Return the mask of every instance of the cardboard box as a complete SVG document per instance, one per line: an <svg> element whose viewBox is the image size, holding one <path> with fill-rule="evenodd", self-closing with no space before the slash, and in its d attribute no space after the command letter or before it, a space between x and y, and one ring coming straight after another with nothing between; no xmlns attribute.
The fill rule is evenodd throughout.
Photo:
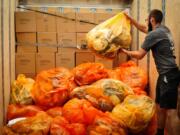
<svg viewBox="0 0 180 135"><path fill-rule="evenodd" d="M76 66L83 63L90 62L94 62L95 61L95 57L93 53L91 52L83 52L79 51L81 52L76 52Z"/></svg>
<svg viewBox="0 0 180 135"><path fill-rule="evenodd" d="M37 47L34 45L36 42L36 33L26 33L22 32L24 33L16 33L16 37L18 44L17 48L17 52L35 52L37 51Z"/></svg>
<svg viewBox="0 0 180 135"><path fill-rule="evenodd" d="M104 68L113 69L114 65L114 60L110 60L98 57L99 56L95 56L95 62L97 63L101 63L106 67Z"/></svg>
<svg viewBox="0 0 180 135"><path fill-rule="evenodd" d="M20 33L16 33L17 42L22 43L22 44L19 45L26 45L24 44L23 43L36 43L36 33L30 33L22 32Z"/></svg>
<svg viewBox="0 0 180 135"><path fill-rule="evenodd" d="M57 52L57 33L53 32L39 32L37 35L38 44L39 43L43 45L46 45L44 46L38 46L38 52L52 52L50 53L55 52Z"/></svg>
<svg viewBox="0 0 180 135"><path fill-rule="evenodd" d="M37 47L35 46L17 46L17 52L31 53L33 53L37 52Z"/></svg>
<svg viewBox="0 0 180 135"><path fill-rule="evenodd" d="M115 15L114 13L110 13L106 12L108 13L95 13L95 23L98 24L99 24L107 20Z"/></svg>
<svg viewBox="0 0 180 135"><path fill-rule="evenodd" d="M27 77L30 78L35 79L36 75L35 73L20 73L23 74ZM17 78L19 74L17 74L16 73L15 78Z"/></svg>
<svg viewBox="0 0 180 135"><path fill-rule="evenodd" d="M80 48L86 48L87 47L86 34L88 33L77 33L77 47Z"/></svg>
<svg viewBox="0 0 180 135"><path fill-rule="evenodd" d="M55 53L37 53L36 56L36 73L38 73L43 70L52 69L50 68L55 68Z"/></svg>
<svg viewBox="0 0 180 135"><path fill-rule="evenodd" d="M71 12L73 13L62 13L57 15L62 16L66 18L58 17L57 20L57 32L60 33L75 33L76 31L76 18L75 13ZM70 19L65 19L68 18ZM73 19L75 20L70 20Z"/></svg>
<svg viewBox="0 0 180 135"><path fill-rule="evenodd" d="M72 69L75 65L75 53L76 49L70 48L61 48L57 51L59 51L59 53L56 53L56 67L64 67L70 69Z"/></svg>
<svg viewBox="0 0 180 135"><path fill-rule="evenodd" d="M94 17L94 13L84 13L78 12L76 15L76 31L79 32L88 32L93 28L96 26L94 24L84 23L87 22L94 23L95 22ZM81 21L86 21L84 22L79 22Z"/></svg>
<svg viewBox="0 0 180 135"><path fill-rule="evenodd" d="M16 32L36 32L36 17L34 12L26 12L28 11L23 12L17 11L19 12L15 12L15 20Z"/></svg>
<svg viewBox="0 0 180 135"><path fill-rule="evenodd" d="M76 33L58 33L58 44L60 44L64 47L76 47Z"/></svg>
<svg viewBox="0 0 180 135"><path fill-rule="evenodd" d="M119 53L118 58L118 64L116 64L117 66L125 62L127 62L128 58L128 55L123 53Z"/></svg>
<svg viewBox="0 0 180 135"><path fill-rule="evenodd" d="M36 18L37 28L37 32L56 32L56 17L54 16L49 15L40 13L36 13Z"/></svg>
<svg viewBox="0 0 180 135"><path fill-rule="evenodd" d="M27 73L30 74L35 74L35 53L17 53L15 54L15 58L16 74L24 73L23 74Z"/></svg>

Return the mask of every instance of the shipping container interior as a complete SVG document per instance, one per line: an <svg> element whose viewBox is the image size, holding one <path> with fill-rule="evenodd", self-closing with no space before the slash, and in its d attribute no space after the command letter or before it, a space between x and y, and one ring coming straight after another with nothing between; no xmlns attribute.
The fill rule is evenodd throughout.
<svg viewBox="0 0 180 135"><path fill-rule="evenodd" d="M74 66L87 61L93 62L95 61L104 63L104 61L98 58L92 56L91 52L87 51L83 51L74 48L81 48L84 44L85 35L90 29L94 27L94 24L100 23L102 20L98 18L98 13L106 13L107 18L123 10L128 9L132 17L145 24L145 20L151 9L161 9L165 17L163 23L171 29L175 45L176 63L180 66L180 37L179 39L180 31L180 17L178 14L178 10L180 7L180 0L169 1L171 0L18 0L1 0L0 3L1 10L0 15L1 15L0 22L0 95L0 127L6 123L6 113L9 102L10 88L12 82L18 73L26 73L30 76L33 76L43 69L53 68L57 66L67 66L67 68L73 68ZM158 75L151 52L149 52L141 61L137 61L138 65L144 69L147 73L149 82L148 86L149 94L154 100L155 96L155 92L156 80ZM76 13L76 19L83 19L83 14L88 17L88 21L92 22L92 24L88 24L84 26L79 22L73 27L73 21L65 22L69 26L61 29L57 29L63 25L58 21L59 12L71 12L68 17L74 18L73 13ZM15 11L22 12L27 11L33 17L32 11L36 11L36 24L34 24L35 20L31 19L30 26L24 28L21 26L15 28L15 23L18 16L22 18L21 14L15 14ZM132 39L131 50L138 50L143 42L145 35L137 30L136 28L132 27ZM42 17L43 12L52 20L47 23L50 27L43 26ZM120 54L118 60L118 64L128 60L127 56ZM34 46L29 48L29 46L24 47L19 43L23 40L26 42L30 41L30 45L34 43ZM21 62L22 57L28 62L29 67L25 70ZM112 68L117 62L109 62L104 64L109 68ZM27 55L22 54L25 50L29 51ZM96 16L97 20L92 18L92 14ZM53 22L58 27L53 27ZM63 32L61 31L66 31L62 34L57 34ZM113 13L108 16L107 13ZM48 46L53 44L53 47ZM36 64L36 67L31 66ZM32 72L25 72L30 71Z"/></svg>

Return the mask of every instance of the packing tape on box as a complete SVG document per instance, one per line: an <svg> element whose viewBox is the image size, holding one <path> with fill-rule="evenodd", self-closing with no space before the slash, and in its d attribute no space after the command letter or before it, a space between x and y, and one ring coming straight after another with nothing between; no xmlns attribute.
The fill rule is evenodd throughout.
<svg viewBox="0 0 180 135"><path fill-rule="evenodd" d="M46 9L46 7L42 7L41 10L36 10L22 6L18 6L17 8L22 9L29 10L27 11L32 11L40 13L49 15L62 18L74 21L78 21L84 23L86 23L94 25L99 25L93 22L86 21L82 20L78 20L71 18L66 17L54 14L46 12L46 10L42 10L42 9Z"/></svg>
<svg viewBox="0 0 180 135"><path fill-rule="evenodd" d="M73 48L77 48L79 47L75 47L70 45L65 47L61 44L55 44L41 43L35 43L21 42L16 42L16 45L21 46L34 46L41 47L39 46L52 47L58 47L62 48L60 47L65 48L69 47ZM21 44L25 44L26 45L21 45Z"/></svg>

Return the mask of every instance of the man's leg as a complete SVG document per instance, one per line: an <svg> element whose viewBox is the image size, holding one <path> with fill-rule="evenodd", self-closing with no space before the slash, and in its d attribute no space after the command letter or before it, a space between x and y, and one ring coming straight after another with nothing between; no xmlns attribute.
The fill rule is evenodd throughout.
<svg viewBox="0 0 180 135"><path fill-rule="evenodd" d="M180 84L179 82L178 91L178 95L177 108L177 114L180 121Z"/></svg>
<svg viewBox="0 0 180 135"><path fill-rule="evenodd" d="M163 108L160 108L159 104L157 104L157 131L156 135L164 135L164 130L166 123L167 110Z"/></svg>
<svg viewBox="0 0 180 135"><path fill-rule="evenodd" d="M167 127L168 135L179 135L180 133L180 120L177 115L177 110L175 109L171 109L167 110L167 126L166 124Z"/></svg>

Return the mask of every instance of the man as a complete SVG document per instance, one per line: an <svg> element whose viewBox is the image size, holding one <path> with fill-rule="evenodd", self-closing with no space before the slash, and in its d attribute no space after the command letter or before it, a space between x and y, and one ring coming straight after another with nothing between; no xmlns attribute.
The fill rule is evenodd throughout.
<svg viewBox="0 0 180 135"><path fill-rule="evenodd" d="M159 75L156 88L156 99L157 107L158 127L156 135L164 135L164 130L166 123L166 119L170 117L174 117L171 112L175 110L177 105L178 85L180 81L180 74L177 65L175 61L174 48L174 46L172 38L170 31L167 27L162 25L161 23L163 19L163 15L161 11L156 9L155 9L151 11L147 20L148 27L145 26L139 23L132 18L126 13L125 14L130 20L133 25L142 32L147 33L147 35L142 45L140 50L136 51L130 51L123 49L121 51L125 53L131 57L138 59L142 59L147 53L150 49L151 50L154 58L157 70L159 74ZM174 135L172 132L170 135Z"/></svg>

